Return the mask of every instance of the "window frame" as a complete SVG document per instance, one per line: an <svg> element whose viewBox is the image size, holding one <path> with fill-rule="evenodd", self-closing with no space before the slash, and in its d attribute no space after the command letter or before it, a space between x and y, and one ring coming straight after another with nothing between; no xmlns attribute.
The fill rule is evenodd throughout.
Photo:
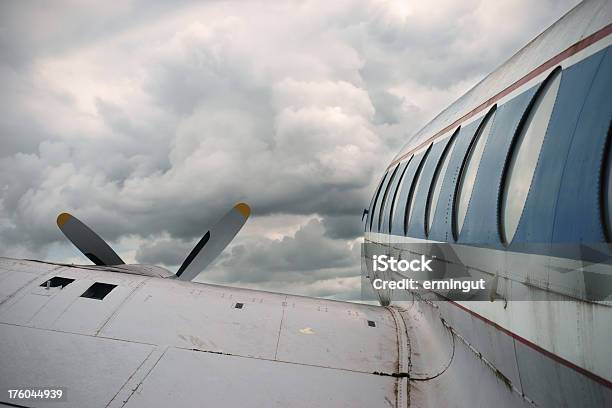
<svg viewBox="0 0 612 408"><path fill-rule="evenodd" d="M513 136L505 158L500 185L497 198L497 212L498 236L503 246L508 247L512 242L520 225L520 220L529 196L528 193L525 199L514 234L510 240L507 239L505 228L504 206L508 188L510 164L511 164L519 147L519 139L524 140L523 133L527 131L528 121L532 115L538 113L534 111L536 104L545 96L544 93L548 88L549 85L558 75L562 81L563 70L560 65L553 69L541 83L529 103L522 116ZM548 128L556 103L556 97L551 112L538 154L538 158L533 169L531 184L536 170L543 145L545 141ZM559 87L562 85L560 81Z"/></svg>
<svg viewBox="0 0 612 408"><path fill-rule="evenodd" d="M415 197L414 198L416 187L422 174L422 170L428 157L432 149L433 143L432 141L427 148L417 168L411 184L409 192L408 197L404 211L404 236L407 236L409 226L410 222L410 217L412 210L412 208Z"/></svg>
<svg viewBox="0 0 612 408"><path fill-rule="evenodd" d="M608 243L612 242L612 212L610 209L612 198L609 193L612 182L612 119L609 124L604 151L604 158L600 170L600 195L600 218L604 233L604 237Z"/></svg>
<svg viewBox="0 0 612 408"><path fill-rule="evenodd" d="M368 211L368 216L366 220L366 224L365 228L367 231L371 231L372 225L372 219L374 215L375 207L381 190L385 180L389 173L389 172L390 171L386 170L377 187L376 192L372 199L369 210Z"/></svg>
<svg viewBox="0 0 612 408"><path fill-rule="evenodd" d="M388 197L389 191L396 175L399 168L401 161L395 165L395 167L387 183L382 199L380 203L380 207L378 217L377 232L380 232L382 222L383 218L383 214L385 206L386 201Z"/></svg>
<svg viewBox="0 0 612 408"><path fill-rule="evenodd" d="M391 234L393 221L393 217L396 205L396 201L398 198L398 193L399 191L407 170L410 164L414 157L414 154L412 154L409 159L404 163L406 163L403 169L397 184L393 195L389 214L388 227L388 233Z"/></svg>
<svg viewBox="0 0 612 408"><path fill-rule="evenodd" d="M451 226L453 238L455 242L459 239L460 230L463 226L458 226L458 204L459 194L462 189L463 179L467 170L468 165L470 161L478 143L481 139L483 133L489 122L494 120L494 117L497 111L497 104L494 104L485 115L482 120L473 136L462 162L455 186L453 197L452 213L452 221ZM487 141L483 147L483 152L480 158L476 172L475 183L477 179L478 171L484 155L484 149L486 149L486 143L488 143L488 135L487 137ZM472 189L468 203L468 210L469 208L469 203L473 194L474 186ZM466 210L466 217L467 215L467 208Z"/></svg>
<svg viewBox="0 0 612 408"><path fill-rule="evenodd" d="M429 223L430 223L430 206L432 205L433 197L440 176L444 177L444 175L440 175L442 168L445 164L447 159L450 160L451 148L453 148L457 137L461 130L461 126L458 126L455 130L449 137L434 170L430 186L429 186L425 208L424 233L427 238L429 237L430 229ZM433 214L431 214L431 218L435 218L435 209ZM440 191L441 193L442 184L440 184ZM433 220L431 220L431 224L433 227ZM443 183L444 179L439 182ZM439 194L437 199L439 200ZM436 206L437 208L437 201Z"/></svg>

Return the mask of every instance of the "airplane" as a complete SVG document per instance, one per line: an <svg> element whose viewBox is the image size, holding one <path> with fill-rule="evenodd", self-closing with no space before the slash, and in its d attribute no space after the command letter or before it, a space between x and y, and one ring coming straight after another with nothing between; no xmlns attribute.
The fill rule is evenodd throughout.
<svg viewBox="0 0 612 408"><path fill-rule="evenodd" d="M469 277L485 279L490 285L490 300L451 298L442 291L412 294L405 302L396 302L388 290L376 291L381 304L404 304L401 314L409 327L411 402L418 406L506 406L595 407L612 406L612 353L612 278L612 124L612 3L608 1L583 1L446 109L410 139L385 170L365 215L365 245L369 252L407 258L444 252L439 262L460 266ZM495 390L494 377L505 384L510 393ZM372 281L384 274L366 271Z"/></svg>
<svg viewBox="0 0 612 408"><path fill-rule="evenodd" d="M238 204L203 236L175 274L155 265L128 265L95 233L73 215L62 213L56 221L61 230L95 265L78 265L0 258L0 406L103 407L320 406L367 407L509 407L612 406L612 355L608 352L612 331L610 245L612 234L612 2L595 0L580 3L411 137L383 174L364 215L364 258L372 248L404 258L446 244L454 257L442 261L462 263L471 276L484 276L493 291L489 300L450 300L446 293L405 291L398 301L386 290L373 290L379 305L312 298L202 283L191 281L227 247L251 213L247 204ZM367 285L380 275L366 270Z"/></svg>

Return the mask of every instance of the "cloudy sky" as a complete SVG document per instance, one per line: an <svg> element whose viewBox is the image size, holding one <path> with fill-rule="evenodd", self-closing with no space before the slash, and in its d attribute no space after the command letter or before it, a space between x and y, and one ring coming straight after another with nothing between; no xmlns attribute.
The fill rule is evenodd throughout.
<svg viewBox="0 0 612 408"><path fill-rule="evenodd" d="M0 3L0 107L0 256L81 263L88 262L59 232L54 221L61 211L69 211L99 232L127 262L159 264L175 271L208 226L239 201L249 202L254 214L230 248L198 280L315 296L346 298L359 292L359 256L360 216L383 169L414 132L569 9L576 1L363 1L247 2L132 1L120 2L56 1L50 2L18 1Z"/></svg>

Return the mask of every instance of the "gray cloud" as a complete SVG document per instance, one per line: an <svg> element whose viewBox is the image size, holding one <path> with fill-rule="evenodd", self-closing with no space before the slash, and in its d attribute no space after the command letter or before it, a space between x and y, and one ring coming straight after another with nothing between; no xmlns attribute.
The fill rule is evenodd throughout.
<svg viewBox="0 0 612 408"><path fill-rule="evenodd" d="M334 239L355 239L363 233L364 222L360 222L362 214L358 212L346 215L332 216L327 216L323 218L323 225L325 229L325 236Z"/></svg>
<svg viewBox="0 0 612 408"><path fill-rule="evenodd" d="M135 256L137 262L143 264L162 265L171 267L180 265L185 259L193 247L184 241L166 237L162 238L156 239L143 243L138 249Z"/></svg>
<svg viewBox="0 0 612 408"><path fill-rule="evenodd" d="M235 245L221 257L214 266L200 275L200 279L215 282L226 282L240 284L256 284L261 287L272 288L295 284L313 284L318 281L333 278L349 278L359 272L359 245L342 240L336 240L326 237L324 227L318 219L313 218L299 228L293 236L285 236L280 239L271 239L260 237L255 237Z"/></svg>
<svg viewBox="0 0 612 408"><path fill-rule="evenodd" d="M203 278L282 290L312 294L339 295L350 276L358 275L358 259L349 242L361 233L360 210L366 206L380 172L409 135L568 9L574 1L526 2L444 2L439 4L360 0L351 2L262 3L242 2L129 2L105 7L58 2L48 9L29 2L3 3L0 7L0 77L6 86L0 98L5 110L0 122L0 243L1 255L61 259L68 249L54 223L57 213L68 210L97 230L130 260L176 266L208 227L237 201L248 201L255 216L238 240ZM262 223L263 219L287 220L283 234Z"/></svg>

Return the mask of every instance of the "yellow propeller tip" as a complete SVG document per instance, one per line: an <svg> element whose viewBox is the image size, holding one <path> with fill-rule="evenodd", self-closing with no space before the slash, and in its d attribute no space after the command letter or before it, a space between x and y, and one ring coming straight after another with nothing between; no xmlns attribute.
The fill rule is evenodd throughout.
<svg viewBox="0 0 612 408"><path fill-rule="evenodd" d="M64 212L64 213L59 214L57 218L57 224L60 228L61 227L71 218L71 215L67 213Z"/></svg>
<svg viewBox="0 0 612 408"><path fill-rule="evenodd" d="M234 208L238 210L245 218L248 218L250 216L251 210L249 206L245 203L237 203Z"/></svg>

